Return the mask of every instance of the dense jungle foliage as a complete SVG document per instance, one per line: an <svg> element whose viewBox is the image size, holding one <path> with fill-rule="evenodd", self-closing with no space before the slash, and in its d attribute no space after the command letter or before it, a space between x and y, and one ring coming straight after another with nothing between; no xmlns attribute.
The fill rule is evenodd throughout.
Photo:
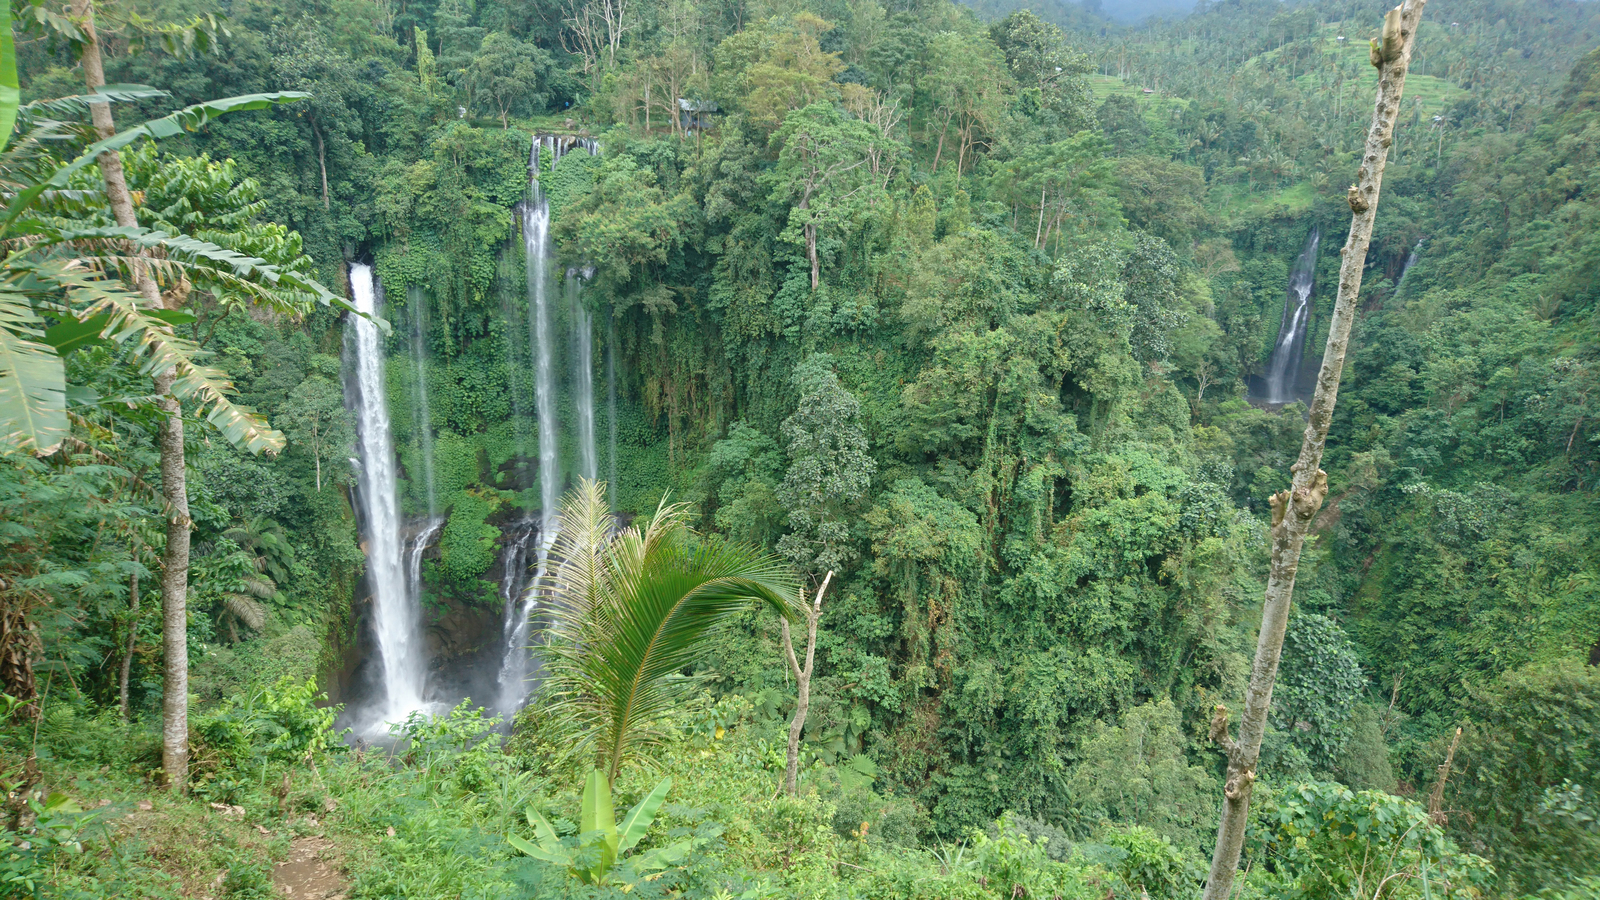
<svg viewBox="0 0 1600 900"><path fill-rule="evenodd" d="M1356 0L1224 0L1130 27L1096 4L848 0L155 0L97 6L111 105L123 127L222 96L306 92L120 151L140 225L255 258L277 279L259 290L221 263L183 282L187 305L161 319L281 434L281 453L257 452L202 394L189 402L191 798L159 790L163 663L158 579L165 538L157 413L140 345L45 320L65 354L69 432L48 454L6 444L0 478L0 674L5 683L0 896L268 897L319 853L341 897L1172 898L1197 895L1215 836L1225 760L1206 733L1216 704L1238 705L1251 669L1267 567L1267 497L1288 486L1306 408L1254 400L1283 319L1290 266L1319 230L1307 367L1326 338L1353 178L1378 81L1367 55L1387 5ZM1326 458L1331 490L1301 566L1238 890L1247 897L1600 897L1600 62L1600 4L1562 0L1433 0L1422 18ZM773 613L741 611L693 659L640 757L614 771L618 806L650 807L641 850L604 849L568 704L540 694L509 726L473 709L407 723L396 755L340 739L334 704L351 701L369 602L352 480L344 308L310 303L314 279L343 295L350 261L371 262L384 289L390 410L406 514L448 516L422 566L430 647L465 657L479 647L468 623L498 613L511 526L538 511L542 479L576 487L576 471L539 471L522 226L534 135L593 136L601 150L538 162L561 267L593 267L580 300L594 315L594 373L617 394L600 413L600 474L621 519L647 521L665 495L699 536L769 550L813 593L827 572L797 797L779 791L795 685ZM22 113L0 174L10 198L91 144L84 88L69 25L84 4L14 4ZM116 227L96 166L39 195L38 235ZM31 261L44 238L4 230L10 293L79 290L67 264ZM256 303L284 284L300 290L296 304ZM130 292L137 263L103 264ZM714 108L695 128L679 98Z"/></svg>

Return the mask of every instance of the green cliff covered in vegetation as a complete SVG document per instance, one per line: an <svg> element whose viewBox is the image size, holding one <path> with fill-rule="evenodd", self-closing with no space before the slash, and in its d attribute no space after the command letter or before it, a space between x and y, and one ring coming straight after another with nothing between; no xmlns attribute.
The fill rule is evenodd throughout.
<svg viewBox="0 0 1600 900"><path fill-rule="evenodd" d="M105 155L56 177L98 138L85 119L85 9L41 1L14 8L21 109L0 169L11 204L0 352L0 666L8 713L0 771L10 794L0 848L0 896L274 896L320 853L330 891L352 897L1194 897L1215 839L1227 759L1208 733L1217 704L1238 708L1251 672L1268 568L1269 496L1287 488L1331 315L1354 177L1378 82L1368 54L1384 4L1230 0L1133 27L1073 5L645 0L169 3L96 7L108 105L123 128L217 97L303 91L130 142L120 153L137 235L116 210ZM1600 6L1563 0L1433 0L1417 33L1326 456L1328 495L1307 542L1270 713L1238 893L1258 897L1588 897L1600 892L1600 184ZM560 615L582 544L553 534L547 497L579 492L591 456L614 526L662 534L664 563L614 558L675 586L722 563L762 604L715 606L713 631L686 630L648 721L602 712L574 658L634 628ZM437 707L386 740L346 732L382 670L357 413L350 264L369 264L381 289L383 383L404 551L415 555L423 666ZM171 655L159 594L172 539L160 348L232 380L232 405L179 391L192 548L178 632L188 645L188 776L165 789L159 729ZM488 696L529 584L549 670L519 713ZM808 603L828 574L793 795L781 789ZM550 347L541 351L528 238L534 203L548 211ZM637 726L650 736L593 784L588 746ZM50 397L22 390L42 342L64 374ZM1283 344L1302 256L1308 315L1295 348ZM53 439L31 439L12 409L64 413ZM1292 350L1287 403L1266 401L1270 361ZM541 416L540 353L555 373L552 419Z"/></svg>

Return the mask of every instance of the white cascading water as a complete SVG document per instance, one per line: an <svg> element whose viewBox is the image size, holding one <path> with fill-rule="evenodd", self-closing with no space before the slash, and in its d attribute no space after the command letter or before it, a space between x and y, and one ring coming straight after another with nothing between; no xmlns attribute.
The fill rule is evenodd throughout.
<svg viewBox="0 0 1600 900"><path fill-rule="evenodd" d="M589 480L597 480L598 464L595 438L595 426L592 315L581 302L581 284L593 275L593 269L578 270L569 268L566 273L566 293L568 299L572 339L573 399L578 451L578 473Z"/></svg>
<svg viewBox="0 0 1600 900"><path fill-rule="evenodd" d="M577 146L594 156L600 149L593 140L564 136L536 136L531 145L529 195L522 208L525 247L531 348L535 377L535 401L539 448L540 514L535 576L518 597L507 597L503 630L504 654L498 677L497 709L508 716L517 712L527 694L531 660L529 636L550 549L559 532L559 501L563 480L560 466L555 364L552 340L549 267L554 255L550 232L550 205L539 181L542 151L547 153L552 170L566 152ZM580 465L585 475L593 472L592 370L588 376L587 430L583 402L579 402L578 427ZM591 328L585 327L576 355L592 361ZM579 310L575 285L569 289L574 311Z"/></svg>
<svg viewBox="0 0 1600 900"><path fill-rule="evenodd" d="M429 518L437 517L437 495L435 481L434 441L431 428L431 407L428 399L426 352L426 294L420 286L413 285L407 288L407 299L413 320L412 353L413 373L416 385L413 397L413 430L419 446Z"/></svg>
<svg viewBox="0 0 1600 900"><path fill-rule="evenodd" d="M1406 277L1416 262L1423 247L1424 239L1419 239L1404 261L1401 273L1396 283L1394 295L1398 298L1404 288Z"/></svg>
<svg viewBox="0 0 1600 900"><path fill-rule="evenodd" d="M1284 404L1293 400L1295 387L1303 355L1311 305L1317 249L1320 242L1320 229L1314 227L1290 275L1285 308L1278 338L1270 357L1265 377L1267 403Z"/></svg>
<svg viewBox="0 0 1600 900"><path fill-rule="evenodd" d="M382 698L375 698L373 709L375 730L381 731L385 723L402 722L411 712L424 709L425 647L421 636L419 598L413 593L417 580L410 577L402 552L397 466L387 409L383 337L378 327L364 315L349 317L355 357L359 448L358 482L367 533L367 579L372 595L372 620L381 671ZM379 301L371 267L360 262L350 266L349 274L355 309L369 315L378 313ZM420 547L412 554L420 572Z"/></svg>

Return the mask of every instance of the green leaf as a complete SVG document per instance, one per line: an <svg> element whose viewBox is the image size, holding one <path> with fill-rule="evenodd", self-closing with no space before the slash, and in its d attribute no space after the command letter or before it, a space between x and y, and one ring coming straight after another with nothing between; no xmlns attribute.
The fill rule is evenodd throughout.
<svg viewBox="0 0 1600 900"><path fill-rule="evenodd" d="M557 842L553 849L545 846L536 845L514 834L509 834L506 841L520 853L530 857L561 866L570 868L574 862L573 855L564 848Z"/></svg>
<svg viewBox="0 0 1600 900"><path fill-rule="evenodd" d="M671 867L682 862L693 848L695 842L691 839L660 848L655 848L634 857L628 861L628 868L637 876Z"/></svg>
<svg viewBox="0 0 1600 900"><path fill-rule="evenodd" d="M14 41L11 24L11 5L6 2L4 10L0 12L0 150L4 149L9 143L16 119L20 98Z"/></svg>
<svg viewBox="0 0 1600 900"><path fill-rule="evenodd" d="M614 864L617 854L618 838L613 809L611 790L606 775L595 769L590 771L585 783L580 814L580 832L585 833L599 832L602 836L601 856L589 873L595 882L599 882Z"/></svg>
<svg viewBox="0 0 1600 900"><path fill-rule="evenodd" d="M158 310L146 310L147 314L151 317L172 326L192 324L198 321L198 317L194 313L180 309L162 309Z"/></svg>
<svg viewBox="0 0 1600 900"><path fill-rule="evenodd" d="M42 337L41 322L26 295L0 292L0 441L44 453L52 451L69 430L65 408L65 374L61 359L53 348L34 339Z"/></svg>
<svg viewBox="0 0 1600 900"><path fill-rule="evenodd" d="M234 387L225 372L198 364L204 351L192 341L176 335L168 324L151 315L141 296L67 260L53 260L29 273L40 283L66 292L73 309L82 309L84 318L105 315L109 321L103 333L108 339L131 348L142 375L153 378L171 372L174 376L172 392L178 399L196 401L208 420L229 442L252 453L276 453L284 447L284 437L251 410L229 399Z"/></svg>
<svg viewBox="0 0 1600 900"><path fill-rule="evenodd" d="M128 84L115 84L100 87L91 95L73 95L60 98L36 100L21 106L19 112L35 115L44 112L65 117L79 116L88 110L91 102L132 102L166 98L170 96L168 92L144 85Z"/></svg>
<svg viewBox="0 0 1600 900"><path fill-rule="evenodd" d="M672 779L667 776L652 791L626 814L620 827L620 837L617 849L618 854L624 853L636 846L645 835L656 816L672 783Z"/></svg>
<svg viewBox="0 0 1600 900"><path fill-rule="evenodd" d="M82 320L68 319L46 329L43 336L43 342L53 348L59 356L63 356L79 348L99 341L104 330L109 323L110 316L102 314Z"/></svg>
<svg viewBox="0 0 1600 900"><path fill-rule="evenodd" d="M560 840L553 827L544 816L529 806L525 811L525 816L530 826L534 828L536 834L542 843L549 845L553 844L559 846Z"/></svg>

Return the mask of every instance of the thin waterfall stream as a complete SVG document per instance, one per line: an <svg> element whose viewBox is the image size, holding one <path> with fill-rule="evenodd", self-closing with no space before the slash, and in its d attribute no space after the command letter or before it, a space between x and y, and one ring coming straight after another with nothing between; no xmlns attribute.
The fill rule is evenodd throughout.
<svg viewBox="0 0 1600 900"><path fill-rule="evenodd" d="M578 474L590 480L597 480L598 464L595 437L593 350L593 320L591 312L583 305L581 297L582 283L592 277L594 269L569 268L566 273L565 287L570 315L573 381L572 399L576 421L578 456Z"/></svg>
<svg viewBox="0 0 1600 900"><path fill-rule="evenodd" d="M420 570L420 553L443 522L431 523L403 557L397 462L392 440L384 371L384 335L366 315L350 317L348 335L354 358L358 446L357 482L365 529L367 579L372 598L372 626L378 653L381 695L374 698L369 711L371 731L381 733L385 724L403 721L410 713L423 709L427 663L420 619L420 576L412 577L412 569ZM348 270L354 304L359 312L376 316L382 304L370 265L355 262Z"/></svg>
<svg viewBox="0 0 1600 900"><path fill-rule="evenodd" d="M1303 250L1291 271L1280 331L1264 376L1266 390L1265 401L1270 404L1285 404L1293 401L1302 360L1309 322L1317 252L1320 241L1320 228L1314 226Z"/></svg>

